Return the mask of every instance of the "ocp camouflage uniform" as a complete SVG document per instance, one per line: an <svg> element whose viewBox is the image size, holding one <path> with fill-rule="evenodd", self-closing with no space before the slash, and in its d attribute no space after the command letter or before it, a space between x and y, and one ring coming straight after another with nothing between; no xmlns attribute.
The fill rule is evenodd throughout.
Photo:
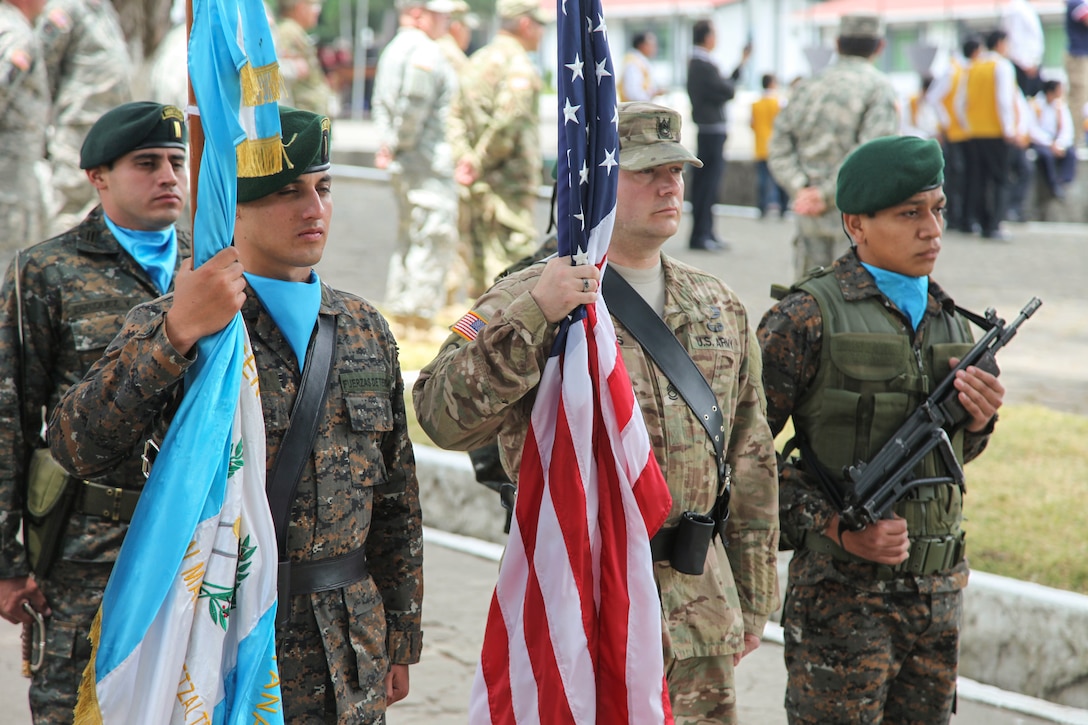
<svg viewBox="0 0 1088 725"><path fill-rule="evenodd" d="M81 145L91 127L103 113L132 99L131 81L132 65L116 11L109 0L49 0L35 28L42 45L48 73L53 107L47 145L47 156L51 167L53 198L48 220L48 234L59 234L78 224L98 202L97 194L79 165Z"/></svg>
<svg viewBox="0 0 1088 725"><path fill-rule="evenodd" d="M275 39L280 71L284 79L287 95L282 103L293 107L332 117L337 115L339 102L327 80L316 51L314 41L304 28L294 18L281 18L275 26Z"/></svg>
<svg viewBox="0 0 1088 725"><path fill-rule="evenodd" d="M937 503L951 521L955 546L951 565L919 575L854 557L822 533L837 512L806 465L780 461L780 511L783 540L797 549L791 562L783 618L788 684L785 703L791 723L914 723L928 725L948 721L954 701L962 591L968 579L968 565L962 558L961 497L955 485L934 486L895 505L895 512L907 520L913 552L908 564L924 565L915 555L924 546L925 506ZM875 389L887 380L881 411L896 411L873 425L874 430L886 430L885 436L846 441L845 448L866 461L920 401L923 387L908 392L901 387L922 360L929 391L948 370L948 356L961 356L970 346L965 321L952 311L952 301L931 278L927 310L917 332L911 336L907 319L879 290L852 250L835 262L830 272L848 306L875 305L908 342L902 346L903 359L887 361L879 376L871 367L864 376ZM766 313L757 330L764 360L764 377L771 430L777 435L791 416L825 393L816 383L827 344L835 363L860 375L861 361L833 352L861 335L855 331L829 343L822 308L811 292L795 290ZM865 415L865 396L828 387L823 420L793 422L817 449L836 444L821 440L820 426L852 426L851 420ZM988 441L990 430L980 433L965 432L953 440L967 462L981 453ZM821 461L834 481L841 481L840 460Z"/></svg>
<svg viewBox="0 0 1088 725"><path fill-rule="evenodd" d="M773 442L764 418L760 357L742 303L719 279L662 255L666 292L663 317L711 384L723 412L728 438L726 457L734 472L725 550L718 544L709 549L702 576L683 575L660 561L654 572L661 600L663 643L669 690L677 723L735 722L732 654L743 651L745 633L760 636L768 616L776 607L777 489ZM455 333L448 338L439 356L422 370L412 394L420 424L437 444L450 449L471 450L491 441L497 431L504 468L516 481L535 394L556 333L530 295L544 266L539 263L502 279L474 304L473 312L489 322L471 344ZM621 351L658 460L674 501L665 526L675 526L684 510L710 511L717 495L716 455L705 430L682 398L618 320L613 318Z"/></svg>
<svg viewBox="0 0 1088 725"><path fill-rule="evenodd" d="M415 463L407 428L397 347L385 321L373 307L358 297L323 286L320 314L336 316L335 371L311 455L304 468L290 515L288 550L291 561L316 561L366 548L369 575L340 589L292 596L290 621L277 627L276 642L285 723L384 724L385 678L391 664L417 663L421 652L422 536ZM164 315L173 300L169 296L132 310L117 341L63 402L51 421L50 443L55 456L68 468L92 474L132 457L152 429L159 438L191 361L176 353L165 334ZM276 459L300 382L295 353L249 287L242 311L258 368L269 464Z"/></svg>
<svg viewBox="0 0 1088 725"><path fill-rule="evenodd" d="M446 127L450 105L457 91L457 79L436 43L417 28L402 27L383 52L379 61L372 100L372 112L379 136L379 145L392 151L391 178L398 205L399 218L397 246L391 259L386 292L386 307L391 317L430 322L446 300L446 277L456 246L458 203Z"/></svg>
<svg viewBox="0 0 1088 725"><path fill-rule="evenodd" d="M97 207L81 224L66 233L31 247L20 255L26 368L21 378L13 268L9 268L3 286L3 316L0 325L0 433L6 453L0 457L0 579L27 576L29 564L22 544L17 540L25 498L25 473L31 449L45 445L39 436L45 411L52 411L67 388L83 377L121 328L127 311L160 295L144 269L117 243ZM35 576L54 613L47 623L46 657L43 668L32 677L30 701L35 723L71 723L81 674L90 657L89 630L129 523L114 520L91 508L90 487L73 481L76 492L58 561L47 575ZM92 482L129 491L141 491L144 482L138 453L117 463ZM178 230L179 258L190 253L191 237Z"/></svg>
<svg viewBox="0 0 1088 725"><path fill-rule="evenodd" d="M534 214L537 190L542 180L542 161L539 133L539 102L542 80L528 53L516 38L501 31L492 42L474 53L461 73L461 92L455 102L450 119L450 136L455 160L468 160L479 173L479 178L469 189L467 224L462 227L462 235L468 236L471 253L472 294L481 294L503 269L534 251L539 233L535 227Z"/></svg>
<svg viewBox="0 0 1088 725"><path fill-rule="evenodd" d="M866 59L842 55L836 62L812 78L802 82L791 94L789 102L776 117L770 144L768 165L775 179L791 198L805 187L818 187L828 209L820 216L795 215L798 233L794 240L794 274L797 279L814 266L829 266L848 246L836 205L836 182L839 168L849 152L866 141L883 136L898 135L899 126L896 93L890 81Z"/></svg>
<svg viewBox="0 0 1088 725"><path fill-rule="evenodd" d="M50 106L47 73L40 43L32 27L22 12L9 3L0 0L0 264L7 265L16 248L41 240L45 209L45 194L48 187L48 170L44 160L46 123Z"/></svg>

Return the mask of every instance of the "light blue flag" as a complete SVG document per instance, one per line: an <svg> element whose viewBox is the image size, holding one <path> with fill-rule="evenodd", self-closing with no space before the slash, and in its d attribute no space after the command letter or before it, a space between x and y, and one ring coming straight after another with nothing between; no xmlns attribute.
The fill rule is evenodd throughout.
<svg viewBox="0 0 1088 725"><path fill-rule="evenodd" d="M198 342L198 359L187 375L185 394L146 485L108 585L92 636L93 659L80 694L76 721L91 723L283 723L274 636L277 552L275 534L264 491L265 471L264 431L254 358L240 314L223 330ZM188 66L205 137L194 224L194 263L198 266L232 242L238 169L250 176L276 172L283 155L276 102L280 85L271 34L262 0L194 0Z"/></svg>

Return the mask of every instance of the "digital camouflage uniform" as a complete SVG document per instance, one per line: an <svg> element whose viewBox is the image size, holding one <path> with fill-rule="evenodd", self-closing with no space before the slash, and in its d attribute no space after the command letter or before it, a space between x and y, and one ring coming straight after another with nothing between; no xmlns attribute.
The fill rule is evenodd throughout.
<svg viewBox="0 0 1088 725"><path fill-rule="evenodd" d="M450 136L455 160L468 160L479 173L479 178L468 190L467 219L460 232L467 238L471 254L470 265L474 295L482 293L499 273L511 264L532 253L539 235L533 220L537 191L542 181L542 161L539 132L539 102L542 80L527 51L514 36L501 31L492 42L474 53L461 73L461 90L450 116Z"/></svg>
<svg viewBox="0 0 1088 725"><path fill-rule="evenodd" d="M780 463L780 510L783 540L797 549L791 562L783 616L788 683L785 704L791 723L849 724L889 722L928 725L948 721L954 701L962 591L969 577L966 560L935 574L916 576L852 556L822 534L836 511L812 475L795 462ZM806 291L795 291L767 311L757 331L764 358L764 379L771 432L779 433L793 413L821 390L814 387L825 339L823 314L817 300ZM909 338L917 356L905 355L903 367L916 367L914 360L932 360L925 365L948 372L948 350L924 349L922 340L943 330L956 330L965 323L951 312L952 300L930 279L928 307L916 335ZM877 287L852 250L835 262L831 270L847 305L879 305L909 336L909 323ZM986 447L990 430L980 434L963 433L963 460L970 461ZM895 512L907 519L913 545L918 543L911 507L921 504L913 499L896 504ZM962 516L956 487L942 485L957 526ZM869 440L868 447L877 450L883 441ZM892 379L887 392L900 393Z"/></svg>
<svg viewBox="0 0 1088 725"><path fill-rule="evenodd" d="M421 652L422 532L414 458L408 435L396 343L380 314L362 299L324 286L319 314L336 316L336 365L312 454L303 471L291 513L287 548L291 561L313 561L344 554L366 546L369 575L343 588L292 597L290 621L277 627L276 641L285 723L329 722L365 725L385 723L384 679L391 664L417 663ZM50 441L54 454L66 467L92 474L133 456L151 430L161 437L164 413L172 408L190 361L176 352L165 335L164 314L172 299L167 297L132 310L117 341L61 405L52 422ZM258 368L269 463L277 457L300 381L295 353L250 287L242 311Z"/></svg>
<svg viewBox="0 0 1088 725"><path fill-rule="evenodd" d="M814 266L829 266L849 246L836 205L836 183L839 167L852 150L866 141L883 136L898 135L899 125L896 93L890 81L865 58L842 55L836 62L812 78L802 82L776 117L770 143L768 166L775 179L792 199L799 190L811 186L818 187L827 206L825 213L819 216L796 215L797 234L794 240L794 274L797 279Z"/></svg>
<svg viewBox="0 0 1088 725"><path fill-rule="evenodd" d="M68 387L83 377L121 328L128 310L160 295L149 276L115 240L97 207L81 224L66 233L31 247L20 255L26 370L20 383L16 304L12 268L8 269L3 288L3 316L0 325L0 427L5 454L0 459L0 578L24 577L30 569L23 546L17 539L25 497L24 477L30 449L45 445L39 436L43 421L42 409L53 410ZM82 672L90 656L89 630L128 524L84 512L84 484L73 483L77 491L59 559L48 575L37 580L54 613L48 621L45 667L34 675L30 689L30 701L35 723L70 723ZM93 482L130 490L140 490L144 482L139 454L118 462ZM178 231L179 259L192 248L188 234Z"/></svg>
<svg viewBox="0 0 1088 725"><path fill-rule="evenodd" d="M734 475L725 550L718 543L708 551L704 574L696 577L679 573L664 562L656 563L654 572L662 603L664 655L676 723L735 722L732 655L742 651L744 633L761 636L768 615L776 608L777 490L773 443L764 418L759 354L743 305L719 279L663 255L666 293L663 317L714 388L728 434L727 458ZM498 436L504 468L517 474L537 387L554 339L555 326L548 324L530 294L544 268L541 263L502 279L477 302L472 310L489 323L470 344L456 333L447 340L440 355L422 370L412 392L417 416L430 437L442 447L461 450L477 448ZM631 335L613 318L624 364L629 372L656 456L672 494L673 506L665 526L675 526L683 510L710 511L717 495L716 456L708 436L696 416Z"/></svg>
<svg viewBox="0 0 1088 725"><path fill-rule="evenodd" d="M457 80L438 45L419 29L403 26L382 53L377 69L372 104L372 114L377 128L380 146L390 149L393 159L390 170L399 216L397 245L390 262L386 294L386 309L394 319L403 318L430 321L446 301L446 276L456 249L458 203L446 127L450 105L457 91Z"/></svg>
<svg viewBox="0 0 1088 725"><path fill-rule="evenodd" d="M49 0L38 20L36 31L41 42L48 72L53 108L47 146L47 155L51 169L53 195L46 234L59 234L78 224L98 202L97 194L80 167L80 149L90 128L106 111L132 100L131 82L132 66L116 12L110 0Z"/></svg>
<svg viewBox="0 0 1088 725"><path fill-rule="evenodd" d="M43 236L45 194L48 186L48 170L44 160L45 148L45 129L50 107L47 73L40 43L31 25L21 11L9 3L0 0L0 264L7 265L16 248L42 240Z"/></svg>
<svg viewBox="0 0 1088 725"><path fill-rule="evenodd" d="M334 117L337 113L339 104L334 92L328 82L316 52L314 41L304 28L293 18L281 18L275 26L275 39L280 71L285 83L287 97L282 102L286 105L320 114Z"/></svg>

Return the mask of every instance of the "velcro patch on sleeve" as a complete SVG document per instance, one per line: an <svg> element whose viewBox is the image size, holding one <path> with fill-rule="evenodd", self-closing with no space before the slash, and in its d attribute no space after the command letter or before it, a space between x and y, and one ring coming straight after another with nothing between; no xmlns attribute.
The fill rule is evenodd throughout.
<svg viewBox="0 0 1088 725"><path fill-rule="evenodd" d="M487 326L487 321L474 312L470 311L449 328L454 332L460 335L470 342L474 340L482 329Z"/></svg>

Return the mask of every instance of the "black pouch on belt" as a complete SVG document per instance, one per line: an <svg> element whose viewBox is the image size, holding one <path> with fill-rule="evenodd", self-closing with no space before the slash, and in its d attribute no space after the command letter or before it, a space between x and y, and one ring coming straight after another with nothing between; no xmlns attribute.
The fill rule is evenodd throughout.
<svg viewBox="0 0 1088 725"><path fill-rule="evenodd" d="M671 567L682 573L690 575L702 575L710 543L715 531L715 520L706 514L688 511L682 514L678 525L670 559Z"/></svg>

